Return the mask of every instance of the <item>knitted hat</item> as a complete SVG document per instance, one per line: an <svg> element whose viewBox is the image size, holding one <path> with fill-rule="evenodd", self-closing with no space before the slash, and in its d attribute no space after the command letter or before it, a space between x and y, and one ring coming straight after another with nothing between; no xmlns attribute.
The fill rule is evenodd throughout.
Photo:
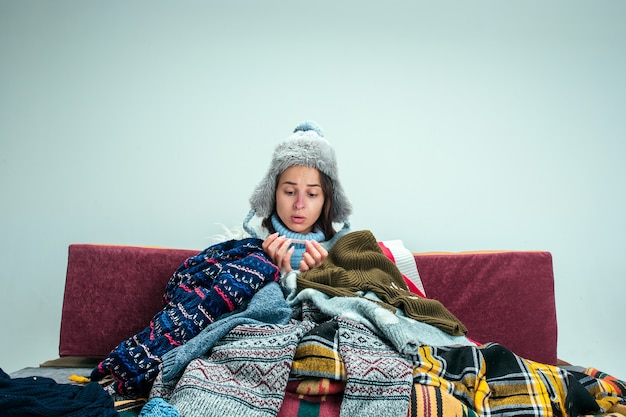
<svg viewBox="0 0 626 417"><path fill-rule="evenodd" d="M330 215L333 222L345 222L353 209L339 181L337 164L334 150L324 137L322 129L314 122L308 121L299 124L288 138L278 144L274 151L271 164L265 177L257 186L250 199L252 211L264 218L269 216L273 213L275 205L275 195L277 178L286 169L293 166L305 166L315 168L326 175L331 179L333 198L333 207Z"/></svg>

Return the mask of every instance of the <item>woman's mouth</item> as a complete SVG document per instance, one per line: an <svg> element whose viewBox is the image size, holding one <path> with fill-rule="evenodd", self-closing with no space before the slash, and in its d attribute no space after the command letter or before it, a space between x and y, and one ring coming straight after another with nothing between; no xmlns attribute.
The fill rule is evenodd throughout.
<svg viewBox="0 0 626 417"><path fill-rule="evenodd" d="M298 224L303 223L306 219L305 217L299 216L292 216L291 218L294 223Z"/></svg>

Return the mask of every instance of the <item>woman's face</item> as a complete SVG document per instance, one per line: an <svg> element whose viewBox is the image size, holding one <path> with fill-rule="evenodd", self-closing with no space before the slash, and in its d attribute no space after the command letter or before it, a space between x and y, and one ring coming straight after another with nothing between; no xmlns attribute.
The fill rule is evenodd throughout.
<svg viewBox="0 0 626 417"><path fill-rule="evenodd" d="M276 210L280 219L286 227L292 231L302 234L307 234L313 230L314 225L320 216L324 205L325 197L321 187L320 174L318 170L314 168L302 166L293 166L286 169L279 177L276 189Z"/></svg>

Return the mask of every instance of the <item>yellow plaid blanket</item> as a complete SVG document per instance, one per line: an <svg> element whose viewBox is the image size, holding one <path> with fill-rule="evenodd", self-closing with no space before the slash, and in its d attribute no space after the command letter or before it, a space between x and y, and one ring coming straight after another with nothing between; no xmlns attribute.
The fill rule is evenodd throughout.
<svg viewBox="0 0 626 417"><path fill-rule="evenodd" d="M613 379L609 381L586 373L567 371L558 367L535 362L521 358L502 346L494 343L490 343L479 347L451 347L439 348L423 346L415 358L414 381L420 384L437 387L459 399L480 415L489 416L498 415L533 416L576 416L584 414L604 414L614 410L626 401L624 397L624 384Z"/></svg>
<svg viewBox="0 0 626 417"><path fill-rule="evenodd" d="M619 416L626 411L626 383L592 368L577 372L524 359L499 344L491 343L480 346L431 347L423 345L418 354L412 357L414 387L410 404L409 416L470 416L474 415L489 416L580 416ZM333 320L319 325L305 336L296 350L291 375L292 381L314 378L345 383L347 377L344 363L338 350L337 327ZM315 395L314 383L308 382L305 389L309 395ZM322 389L321 395L328 395L328 389Z"/></svg>

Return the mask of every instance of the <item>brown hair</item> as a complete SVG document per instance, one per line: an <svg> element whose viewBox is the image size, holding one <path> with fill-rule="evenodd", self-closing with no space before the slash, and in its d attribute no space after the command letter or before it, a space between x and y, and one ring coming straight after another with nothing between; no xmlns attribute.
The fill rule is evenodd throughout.
<svg viewBox="0 0 626 417"><path fill-rule="evenodd" d="M333 227L331 216L332 208L334 203L333 194L333 186L332 181L329 176L318 170L320 177L321 187L324 197L324 202L320 216L314 224L314 229L319 228L324 234L327 240L331 239L336 233ZM269 230L270 233L275 233L276 231L273 226L271 220L271 216L270 216L263 219L262 226ZM275 189L277 189L280 175L277 175ZM274 198L274 214L276 211L275 205L276 203Z"/></svg>

